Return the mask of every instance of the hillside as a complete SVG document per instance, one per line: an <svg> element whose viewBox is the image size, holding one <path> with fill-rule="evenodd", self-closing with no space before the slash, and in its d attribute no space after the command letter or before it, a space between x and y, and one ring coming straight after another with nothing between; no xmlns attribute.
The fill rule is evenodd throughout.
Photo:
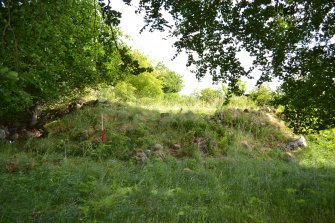
<svg viewBox="0 0 335 223"><path fill-rule="evenodd" d="M220 108L177 105L170 107L161 105L111 103L79 109L57 120L52 121L45 126L49 132L48 137L14 142L1 142L0 163L0 222L332 222L335 217L335 161L334 132L330 131L307 136L309 147L289 152L284 149L287 142L297 138L273 112L266 112L255 106L241 105ZM104 118L104 143L101 142L101 113Z"/></svg>

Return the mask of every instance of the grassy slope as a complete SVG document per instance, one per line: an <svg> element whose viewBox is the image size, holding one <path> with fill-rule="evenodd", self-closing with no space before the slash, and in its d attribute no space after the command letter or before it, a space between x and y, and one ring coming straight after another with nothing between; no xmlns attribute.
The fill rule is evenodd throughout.
<svg viewBox="0 0 335 223"><path fill-rule="evenodd" d="M296 154L296 160L287 156L282 150L288 139L292 136L281 122L265 113L257 112L244 113L233 107L224 109L222 125L213 120L206 121L202 112L213 116L214 109L195 109L191 112L184 108L181 112L177 106L167 117L161 118L160 112L167 112L165 107L155 110L146 106L142 107L117 104L110 105L80 110L48 125L50 132L49 138L13 144L1 144L0 161L0 222L178 222L332 222L335 217L335 164L334 131L309 137L310 147ZM100 113L105 113L106 145L100 144ZM206 148L199 149L194 139L212 139L213 143L207 143ZM149 160L140 163L136 158L136 153L148 152ZM157 142L164 147L158 151L153 150ZM176 150L173 144L179 144L181 148Z"/></svg>

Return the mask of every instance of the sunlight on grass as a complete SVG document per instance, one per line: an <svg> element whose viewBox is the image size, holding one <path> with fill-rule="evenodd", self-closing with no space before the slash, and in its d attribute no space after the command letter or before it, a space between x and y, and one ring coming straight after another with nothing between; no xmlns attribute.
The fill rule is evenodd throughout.
<svg viewBox="0 0 335 223"><path fill-rule="evenodd" d="M31 139L21 142L1 143L0 164L0 204L7 204L0 207L0 222L200 222L307 222L331 222L335 215L335 165L334 130L307 136L309 147L293 153L294 159L287 159L284 149L286 142L295 136L275 115L261 111L256 107L249 107L243 102L234 106L222 107L198 104L188 107L183 104L155 104L147 102L140 104L114 103L81 109L48 124L49 137L41 139ZM101 144L101 112L105 118L105 144ZM243 112L246 107L249 111Z"/></svg>

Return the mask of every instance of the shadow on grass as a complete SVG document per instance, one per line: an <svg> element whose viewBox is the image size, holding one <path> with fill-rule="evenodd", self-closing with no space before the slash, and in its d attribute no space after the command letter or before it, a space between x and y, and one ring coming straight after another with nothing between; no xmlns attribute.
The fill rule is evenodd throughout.
<svg viewBox="0 0 335 223"><path fill-rule="evenodd" d="M331 222L335 217L335 172L333 167L311 168L294 163L287 163L282 158L282 151L276 144L282 144L286 131L269 124L256 124L267 120L266 115L254 113L255 117L241 111L234 117L233 110L227 110L221 125L214 119L206 120L204 116L190 112L162 114L156 111L121 105L113 105L111 107L85 108L47 126L50 132L49 138L34 140L14 145L5 144L0 155L0 217L0 222L91 222L95 221L100 222ZM161 143L165 156L148 155L149 159L144 162L139 163L127 152L151 150L156 143ZM194 141L195 138L209 138L213 138L216 143L212 145L212 154L203 152ZM99 142L100 116L101 111L106 116L105 125L107 143L102 148ZM182 156L178 159L170 154L170 147L179 143ZM19 160L16 171L8 172L8 164L15 164L15 160ZM240 145L241 140L249 140L250 148ZM262 136L260 127L269 128ZM274 141L274 147L269 147L269 140ZM253 131L260 131L256 136Z"/></svg>

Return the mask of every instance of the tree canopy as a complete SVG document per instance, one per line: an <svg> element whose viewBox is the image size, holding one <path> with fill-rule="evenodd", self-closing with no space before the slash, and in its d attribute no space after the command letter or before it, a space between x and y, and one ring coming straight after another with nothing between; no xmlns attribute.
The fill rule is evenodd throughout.
<svg viewBox="0 0 335 223"><path fill-rule="evenodd" d="M117 27L119 14L102 1L89 0L77 1L62 0L58 1L2 0L0 4L0 47L0 124L9 124L25 114L29 108L36 105L58 101L73 97L86 88L94 86L103 81L114 85L130 74L138 74L150 69L141 67L137 61L131 57L128 47L119 39L121 33Z"/></svg>
<svg viewBox="0 0 335 223"><path fill-rule="evenodd" d="M290 111L299 110L305 114L297 117L302 119L306 116L317 121L320 129L335 125L335 112L335 104L328 102L335 99L335 89L334 85L335 75L335 44L335 2L331 0L313 0L309 1L301 0L240 0L236 1L228 0L190 0L182 1L160 0L140 0L138 12L145 12L145 27L151 31L171 29L171 35L178 38L174 44L177 49L177 54L184 50L188 55L188 65L195 65L194 72L199 79L209 72L215 82L220 81L227 82L231 91L238 91L238 79L242 76L250 77L250 72L257 67L262 73L257 84L272 80L275 76L284 82L282 92L288 96L281 99L291 107ZM247 70L242 66L238 58L238 53L245 50L254 58L252 68ZM168 20L164 16L163 9L173 16L173 21ZM129 5L132 0L123 0ZM302 92L310 88L315 90ZM323 109L322 115L318 111ZM287 118L291 113L287 111ZM290 103L297 100L301 102ZM298 95L305 95L299 98ZM304 97L308 97L307 102ZM304 108L305 113L300 108Z"/></svg>

